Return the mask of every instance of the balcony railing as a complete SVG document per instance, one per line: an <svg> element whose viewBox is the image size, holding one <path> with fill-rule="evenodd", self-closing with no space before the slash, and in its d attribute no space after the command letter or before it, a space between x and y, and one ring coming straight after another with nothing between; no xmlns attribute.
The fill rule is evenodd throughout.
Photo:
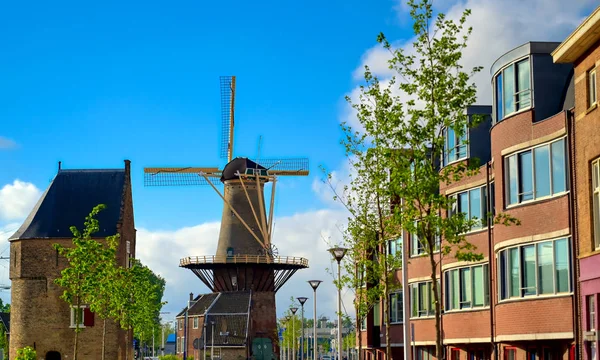
<svg viewBox="0 0 600 360"><path fill-rule="evenodd" d="M264 255L243 255L238 255L230 256L222 255L200 256L195 256L183 258L180 261L180 266L184 266L198 264L222 264L226 263L239 264L276 264L289 265L308 266L308 260L300 257L276 257Z"/></svg>

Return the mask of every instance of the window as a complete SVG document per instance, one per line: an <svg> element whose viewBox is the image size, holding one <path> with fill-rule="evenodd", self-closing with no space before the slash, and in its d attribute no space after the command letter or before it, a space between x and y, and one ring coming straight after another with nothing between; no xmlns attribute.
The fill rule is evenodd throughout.
<svg viewBox="0 0 600 360"><path fill-rule="evenodd" d="M388 243L388 254L394 257L401 257L402 245L402 237L393 240L389 240Z"/></svg>
<svg viewBox="0 0 600 360"><path fill-rule="evenodd" d="M527 351L527 360L537 360L537 349L535 348L529 348Z"/></svg>
<svg viewBox="0 0 600 360"><path fill-rule="evenodd" d="M79 324L79 328L84 327L84 310L85 306L72 306L71 308L70 323L70 327L76 327L76 322L80 323Z"/></svg>
<svg viewBox="0 0 600 360"><path fill-rule="evenodd" d="M594 243L595 249L600 249L600 158L595 160L592 164L592 175L593 197L593 211L594 239Z"/></svg>
<svg viewBox="0 0 600 360"><path fill-rule="evenodd" d="M185 337L181 337L180 340L181 338L181 352L183 353L185 350Z"/></svg>
<svg viewBox="0 0 600 360"><path fill-rule="evenodd" d="M499 290L500 300L511 298L567 293L571 291L570 274L571 270L570 255L570 238L561 238L559 239L518 246L500 251L498 256Z"/></svg>
<svg viewBox="0 0 600 360"><path fill-rule="evenodd" d="M594 341L590 341L592 342L588 342L588 346L589 358L590 360L594 360L597 359L596 354L596 342Z"/></svg>
<svg viewBox="0 0 600 360"><path fill-rule="evenodd" d="M425 240L421 241L416 233L409 234L411 243L410 244L410 256L419 256L427 254L427 249L425 248L426 242ZM435 242L434 247L434 252L439 251L441 246L440 236L436 234ZM419 226L418 221L414 223L415 229Z"/></svg>
<svg viewBox="0 0 600 360"><path fill-rule="evenodd" d="M359 330L364 331L365 331L367 327L367 318L368 317L364 316L361 321L361 329Z"/></svg>
<svg viewBox="0 0 600 360"><path fill-rule="evenodd" d="M504 360L517 360L516 357L516 348L511 348L505 347L504 350Z"/></svg>
<svg viewBox="0 0 600 360"><path fill-rule="evenodd" d="M511 205L548 197L553 196L562 192L566 191L566 178L565 141L563 137L561 139L523 151L505 158L506 180L507 186L506 193L507 205Z"/></svg>
<svg viewBox="0 0 600 360"><path fill-rule="evenodd" d="M380 307L380 303L378 302L376 302L373 307L373 326L380 326L381 322L380 320L381 316Z"/></svg>
<svg viewBox="0 0 600 360"><path fill-rule="evenodd" d="M182 330L183 328L183 321L181 318L179 321L179 330Z"/></svg>
<svg viewBox="0 0 600 360"><path fill-rule="evenodd" d="M468 309L489 306L489 292L488 269L488 264L477 265L450 270L444 273L445 279L445 300L446 310L453 310Z"/></svg>
<svg viewBox="0 0 600 360"><path fill-rule="evenodd" d="M176 344L175 342L176 348L176 353L180 353L181 352L180 343L180 339L178 336L176 339Z"/></svg>
<svg viewBox="0 0 600 360"><path fill-rule="evenodd" d="M485 186L476 188L450 195L455 201L452 206L449 216L459 213L464 213L467 220L479 220L472 226L471 230L478 230L487 226L487 187Z"/></svg>
<svg viewBox="0 0 600 360"><path fill-rule="evenodd" d="M529 58L510 65L497 75L495 80L496 104L496 120L497 122L514 113L531 107L531 87L530 64Z"/></svg>
<svg viewBox="0 0 600 360"><path fill-rule="evenodd" d="M594 331L596 327L596 318L595 303L595 299L594 295L588 295L587 297L586 295L587 315L588 331Z"/></svg>
<svg viewBox="0 0 600 360"><path fill-rule="evenodd" d="M469 360L488 360L488 358L486 354L486 351L482 349L475 349L477 350L473 350L469 351Z"/></svg>
<svg viewBox="0 0 600 360"><path fill-rule="evenodd" d="M390 319L390 323L403 323L403 292L397 292L389 295L389 302L390 310L389 308Z"/></svg>
<svg viewBox="0 0 600 360"><path fill-rule="evenodd" d="M444 128L443 132L444 140L444 150L443 167L453 162L467 158L467 128L466 123L462 131L462 135L459 135L452 127L448 127Z"/></svg>
<svg viewBox="0 0 600 360"><path fill-rule="evenodd" d="M193 320L193 328L196 329L198 328L198 317L194 317Z"/></svg>
<svg viewBox="0 0 600 360"><path fill-rule="evenodd" d="M428 348L430 347L418 347L417 350L417 360L431 360L433 359L432 354L434 351L435 350Z"/></svg>
<svg viewBox="0 0 600 360"><path fill-rule="evenodd" d="M411 313L411 317L423 317L432 316L435 314L434 297L432 283L432 281L428 281L426 282L422 282L409 284L409 288L411 292L411 302L412 308ZM438 291L439 289L439 280L438 282Z"/></svg>
<svg viewBox="0 0 600 360"><path fill-rule="evenodd" d="M589 108L596 104L597 102L596 79L596 69L594 68L590 70L589 70L587 75L588 81L588 108Z"/></svg>
<svg viewBox="0 0 600 360"><path fill-rule="evenodd" d="M460 349L454 348L452 348L451 351L451 355L450 359L453 360L460 360Z"/></svg>

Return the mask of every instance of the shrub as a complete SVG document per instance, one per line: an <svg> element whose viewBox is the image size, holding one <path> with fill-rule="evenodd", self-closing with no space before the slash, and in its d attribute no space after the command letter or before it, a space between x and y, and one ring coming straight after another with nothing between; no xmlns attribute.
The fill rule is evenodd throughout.
<svg viewBox="0 0 600 360"><path fill-rule="evenodd" d="M159 360L179 360L179 358L175 355L171 355L171 354L169 355L159 356ZM188 358L189 360L189 357Z"/></svg>
<svg viewBox="0 0 600 360"><path fill-rule="evenodd" d="M35 350L31 347L29 345L25 347L17 350L17 355L15 359L16 360L36 360L37 358L37 354Z"/></svg>

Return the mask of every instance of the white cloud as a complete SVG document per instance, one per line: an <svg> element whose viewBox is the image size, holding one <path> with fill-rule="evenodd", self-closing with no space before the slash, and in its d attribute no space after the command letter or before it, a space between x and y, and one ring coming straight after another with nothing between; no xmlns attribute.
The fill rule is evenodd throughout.
<svg viewBox="0 0 600 360"><path fill-rule="evenodd" d="M8 138L1 136L0 137L0 150L7 149L12 149L17 147L17 143L14 141Z"/></svg>
<svg viewBox="0 0 600 360"><path fill-rule="evenodd" d="M463 65L467 71L476 66L484 66L483 70L472 78L478 89L477 104L491 104L492 98L491 76L489 70L493 62L503 54L520 45L530 41L563 41L570 32L577 27L596 3L594 0L576 0L572 1L556 0L471 0L461 1L443 0L433 2L436 10L445 12L448 19L458 20L465 8L471 9L472 13L468 19L467 25L473 27L473 32L469 40L467 49L463 53ZM356 69L353 75L355 79L361 77L364 64L369 64L375 75L388 79L392 74L385 64L390 57L388 52L375 45L374 47L365 51L361 66ZM408 16L408 10L404 0L399 0L395 8L404 22ZM415 53L410 47L412 39L391 40L395 45L402 46L408 44L405 48L409 53ZM349 109L342 113L342 119L348 121ZM350 91L350 96L356 96L358 87Z"/></svg>
<svg viewBox="0 0 600 360"><path fill-rule="evenodd" d="M19 220L25 218L39 199L41 195L41 191L32 183L15 180L12 184L8 184L0 189L0 220Z"/></svg>
<svg viewBox="0 0 600 360"><path fill-rule="evenodd" d="M332 276L324 270L332 267L331 256L327 251L328 247L339 243L341 236L337 226L342 225L345 220L344 212L336 210L325 209L312 212L300 213L290 216L275 219L273 238L273 243L277 246L280 256L295 256L304 257L309 260L309 268L297 271L277 294L278 315L288 307L290 297L306 296L311 299L305 306L305 316L312 316L312 290L306 281L312 279L319 279L324 281L318 290L318 313L333 317L337 307L336 293ZM184 307L190 292L197 294L209 291L191 271L178 267L180 258L188 256L211 255L215 253L220 225L218 221L185 228L174 231L163 231L144 229L138 229L136 250L138 258L166 280L165 300L169 302L163 310L171 313L164 316L165 320L172 318ZM346 293L344 300L347 308L353 313L351 300L352 296Z"/></svg>

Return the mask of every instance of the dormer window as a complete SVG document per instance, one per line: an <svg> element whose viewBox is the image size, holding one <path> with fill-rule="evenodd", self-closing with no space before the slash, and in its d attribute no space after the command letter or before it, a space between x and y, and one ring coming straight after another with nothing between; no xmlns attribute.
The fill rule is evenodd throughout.
<svg viewBox="0 0 600 360"><path fill-rule="evenodd" d="M465 126L461 136L452 128L448 127L443 130L444 140L444 154L443 165L445 166L449 164L457 161L462 160L467 158L467 127Z"/></svg>
<svg viewBox="0 0 600 360"><path fill-rule="evenodd" d="M518 62L511 64L498 73L495 79L496 122L500 121L508 116L531 107L531 74L529 57Z"/></svg>

